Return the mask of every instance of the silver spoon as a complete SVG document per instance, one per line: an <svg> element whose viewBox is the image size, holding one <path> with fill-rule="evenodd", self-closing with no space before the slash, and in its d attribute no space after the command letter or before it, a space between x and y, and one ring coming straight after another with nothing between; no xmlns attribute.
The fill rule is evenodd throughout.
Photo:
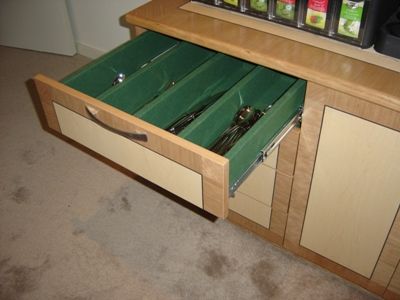
<svg viewBox="0 0 400 300"><path fill-rule="evenodd" d="M121 83L125 80L126 76L124 73L118 73L116 77L114 79L112 83L112 86L114 86Z"/></svg>
<svg viewBox="0 0 400 300"><path fill-rule="evenodd" d="M243 107L237 112L237 113L234 119L234 121L232 125L237 125L242 126L248 124L254 117L255 112L254 108L248 105Z"/></svg>
<svg viewBox="0 0 400 300"><path fill-rule="evenodd" d="M242 107L236 114L230 127L226 129L223 133L217 140L210 148L210 150L218 154L223 155L231 149L234 145L247 131L255 123L256 119L256 110L252 107L247 105Z"/></svg>

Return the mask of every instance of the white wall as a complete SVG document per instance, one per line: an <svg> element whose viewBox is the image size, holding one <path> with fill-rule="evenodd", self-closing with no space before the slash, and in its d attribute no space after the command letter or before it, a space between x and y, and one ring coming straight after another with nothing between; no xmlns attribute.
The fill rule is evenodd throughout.
<svg viewBox="0 0 400 300"><path fill-rule="evenodd" d="M4 45L8 46L67 55L74 55L76 51L73 33L71 27L70 20L65 0L0 0L0 45Z"/></svg>
<svg viewBox="0 0 400 300"><path fill-rule="evenodd" d="M131 10L149 1L147 0L67 0L69 12L78 52L83 55L94 58L114 48L130 38L129 29L122 26L120 20L122 16Z"/></svg>

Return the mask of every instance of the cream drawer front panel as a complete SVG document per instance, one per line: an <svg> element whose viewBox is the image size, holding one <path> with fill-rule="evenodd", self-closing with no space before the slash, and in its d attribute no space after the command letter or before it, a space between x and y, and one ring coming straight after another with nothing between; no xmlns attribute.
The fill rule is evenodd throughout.
<svg viewBox="0 0 400 300"><path fill-rule="evenodd" d="M400 204L400 186L399 182L400 174L400 133L395 131L340 111L327 107L325 111L315 167L301 240L301 245L342 265L370 279Z"/></svg>
<svg viewBox="0 0 400 300"><path fill-rule="evenodd" d="M128 139L104 129L93 122L78 114L54 102L54 106L62 133L66 136L124 167L197 206L203 209L202 180L201 175L170 160Z"/></svg>
<svg viewBox="0 0 400 300"><path fill-rule="evenodd" d="M271 213L271 207L264 204L246 195L239 192L235 192L235 197L229 199L229 208L237 213L258 224L267 228L269 228Z"/></svg>
<svg viewBox="0 0 400 300"><path fill-rule="evenodd" d="M262 164L261 163L242 184L238 189L238 191L251 197L268 206L271 206L274 188L276 170Z"/></svg>

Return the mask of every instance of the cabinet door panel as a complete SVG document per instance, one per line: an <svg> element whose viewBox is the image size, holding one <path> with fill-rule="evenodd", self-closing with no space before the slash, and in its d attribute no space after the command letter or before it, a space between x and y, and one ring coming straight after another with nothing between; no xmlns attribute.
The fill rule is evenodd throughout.
<svg viewBox="0 0 400 300"><path fill-rule="evenodd" d="M400 201L400 185L398 184L400 159L400 133L396 131L328 107L325 109L323 122L304 225L300 244L305 247L330 259L368 278L371 276L395 217Z"/></svg>

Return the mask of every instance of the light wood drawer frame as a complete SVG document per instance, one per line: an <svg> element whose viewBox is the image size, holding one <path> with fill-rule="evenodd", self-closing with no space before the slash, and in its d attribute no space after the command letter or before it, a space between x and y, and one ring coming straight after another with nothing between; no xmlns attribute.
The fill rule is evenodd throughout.
<svg viewBox="0 0 400 300"><path fill-rule="evenodd" d="M34 78L42 105L49 127L63 134L54 107L54 102L108 130L128 138L151 151L200 175L202 179L191 181L191 185L198 193L190 194L183 182L172 186L169 180L165 180L150 173L155 172L162 172L161 167L153 167L151 171L135 172L156 184L164 188L220 218L226 218L228 214L228 194L232 195L242 182L265 158L297 124L301 116L301 104L305 85L304 81L293 81L292 85L286 86L287 90L279 97L280 101L260 120L252 131L241 139L230 152L231 156L224 157L214 153L181 137L179 137L108 104L76 90L66 85L39 74ZM88 148L101 154L106 147L98 143L93 143ZM264 70L257 67L248 80L252 80L254 76L259 76ZM230 173L235 171L237 176L240 171L239 178L232 183L230 179ZM88 145L85 141L92 140L89 134L86 139L82 140L83 145ZM91 123L82 123L91 128ZM240 165L239 160L243 160L245 164ZM102 130L100 136L107 135ZM127 168L134 172L136 168ZM113 159L108 154L104 157ZM138 151L144 157L145 156L142 151ZM274 71L268 71L268 76ZM122 162L121 166L128 165ZM201 183L195 185L194 181ZM246 80L245 85L250 84ZM111 140L115 136L109 136ZM267 145L261 145L264 141ZM127 144L129 148L133 144ZM147 178L142 174L148 174ZM200 193L203 197L197 197ZM74 135L69 137L74 139Z"/></svg>
<svg viewBox="0 0 400 300"><path fill-rule="evenodd" d="M164 130L152 125L124 112L87 95L73 89L59 82L39 74L34 79L48 125L52 129L61 133L60 127L54 107L53 102L57 103L89 119L91 119L87 112L87 106L98 111L96 116L105 123L111 125L115 128L122 131L136 133L146 133L148 141L134 141L145 147L201 175L202 177L203 209L218 217L226 218L228 213L228 196L229 160L192 143L168 133Z"/></svg>

